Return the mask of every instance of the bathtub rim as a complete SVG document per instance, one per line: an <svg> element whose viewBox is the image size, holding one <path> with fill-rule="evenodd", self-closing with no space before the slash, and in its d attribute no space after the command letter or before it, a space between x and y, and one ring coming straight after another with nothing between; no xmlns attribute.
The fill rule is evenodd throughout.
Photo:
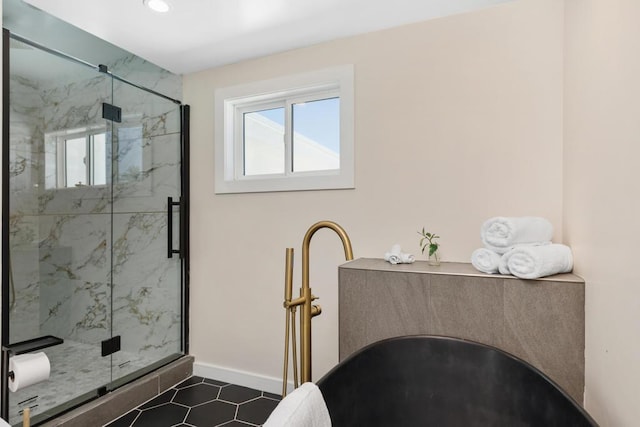
<svg viewBox="0 0 640 427"><path fill-rule="evenodd" d="M497 347L468 339L443 335L413 334L415 335L408 335L386 338L367 345L361 348L348 356L320 378L316 383L322 392L322 385L328 378L342 367L365 352L374 347L395 341L411 340L448 341L458 342L494 351L516 362L519 362L527 368L540 376L545 381L553 387L575 407L586 419L592 426L598 426L598 424L585 409L585 408L572 397L552 379L542 371L523 359Z"/></svg>

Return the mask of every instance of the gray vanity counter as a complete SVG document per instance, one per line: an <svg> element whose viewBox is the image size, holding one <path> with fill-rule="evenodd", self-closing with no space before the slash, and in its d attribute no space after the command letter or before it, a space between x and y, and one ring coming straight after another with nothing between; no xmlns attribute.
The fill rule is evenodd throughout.
<svg viewBox="0 0 640 427"><path fill-rule="evenodd" d="M470 263L450 262L443 262L438 266L430 266L427 261L416 261L411 264L401 264L393 265L381 259L373 258L360 258L341 265L340 268L348 269L386 271L449 275L479 277L499 278L520 280L517 277L509 275L491 274L485 274L475 269ZM559 274L542 278L535 280L542 281L567 282L585 283L583 279L577 275L568 273L569 274Z"/></svg>
<svg viewBox="0 0 640 427"><path fill-rule="evenodd" d="M381 259L362 258L341 265L339 269L339 355L341 360L357 350L371 343L389 337L420 334L441 335L467 339L497 347L527 361L545 373L580 403L583 399L584 383L584 280L574 274L564 274L533 280L524 280L511 276L486 274L479 272L468 263L443 263L439 266L430 266L424 261L407 264L392 265Z"/></svg>

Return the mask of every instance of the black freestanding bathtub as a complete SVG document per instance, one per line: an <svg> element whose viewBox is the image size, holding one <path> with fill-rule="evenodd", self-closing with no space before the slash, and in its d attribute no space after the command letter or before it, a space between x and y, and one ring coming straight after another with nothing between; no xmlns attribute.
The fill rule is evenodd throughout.
<svg viewBox="0 0 640 427"><path fill-rule="evenodd" d="M431 336L410 336L383 340L362 349L339 364L317 383L325 399L334 427L359 426L403 427L408 426L563 426L597 426L593 419L578 404L541 372L527 363L496 348L460 339Z"/></svg>

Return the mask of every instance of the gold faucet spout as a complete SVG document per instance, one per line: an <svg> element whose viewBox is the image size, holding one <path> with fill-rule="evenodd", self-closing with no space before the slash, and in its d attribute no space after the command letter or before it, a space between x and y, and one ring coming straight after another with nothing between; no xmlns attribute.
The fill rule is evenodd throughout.
<svg viewBox="0 0 640 427"><path fill-rule="evenodd" d="M317 231L323 228L328 228L334 231L338 235L342 242L344 249L346 261L349 261L353 259L353 251L350 239L345 230L338 224L332 221L321 221L312 225L307 231L303 239L302 256L302 271L303 269L302 288L309 287L309 250L312 237Z"/></svg>

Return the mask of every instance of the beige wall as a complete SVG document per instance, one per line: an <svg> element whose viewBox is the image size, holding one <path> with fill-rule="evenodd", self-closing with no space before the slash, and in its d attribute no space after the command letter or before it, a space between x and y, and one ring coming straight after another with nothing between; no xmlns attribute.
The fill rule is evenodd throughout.
<svg viewBox="0 0 640 427"><path fill-rule="evenodd" d="M566 24L564 165L564 226L566 241L573 247L576 262L574 271L586 279L586 407L603 426L637 426L640 418L640 272L636 269L640 231L640 77L640 3L636 0L566 0Z"/></svg>
<svg viewBox="0 0 640 427"><path fill-rule="evenodd" d="M482 221L494 215L541 215L549 218L556 228L555 239L562 240L562 65L563 3L556 0L522 0L475 12L319 45L184 76L184 101L192 105L192 176L191 351L197 361L271 377L281 376L284 316L282 307L285 247L296 247L296 289L300 281L300 245L306 229L317 220L332 219L344 226L352 238L356 257L381 257L395 242L419 256L417 230L423 226L440 234L444 260L468 262L471 252L480 245L479 230ZM259 194L215 195L213 190L214 170L214 90L218 88L342 64L355 64L356 190ZM323 307L323 316L314 319L314 378L318 378L337 362L337 265L343 261L339 240L328 231L319 231L311 246L311 284Z"/></svg>
<svg viewBox="0 0 640 427"><path fill-rule="evenodd" d="M0 304L0 328L2 324L1 318L2 320L2 304ZM2 2L0 2L0 24L2 21ZM1 118L3 113L2 109L3 105L3 102L0 102L0 118ZM0 46L0 58L3 54L3 42ZM2 120L0 119L0 135L2 135ZM0 188L2 188L2 173L0 173ZM0 67L0 83L2 80L2 67ZM1 400L3 391L0 388L0 398ZM0 240L2 237L2 231L0 226ZM0 162L4 161L3 160L0 152ZM2 256L2 251L0 246L0 256ZM2 88L0 86L0 92L2 92ZM5 163L0 163L1 165Z"/></svg>

